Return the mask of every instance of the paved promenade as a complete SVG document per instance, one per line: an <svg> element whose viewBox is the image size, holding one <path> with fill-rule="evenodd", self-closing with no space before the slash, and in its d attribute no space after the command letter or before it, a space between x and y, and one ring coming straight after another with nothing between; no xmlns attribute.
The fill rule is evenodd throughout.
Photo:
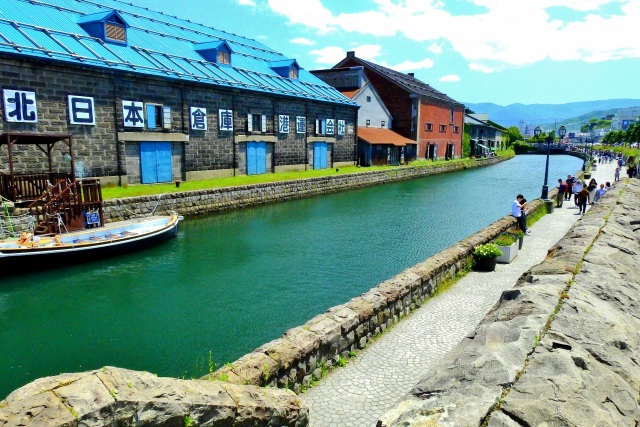
<svg viewBox="0 0 640 427"><path fill-rule="evenodd" d="M565 201L563 208L555 209L553 214L544 216L530 228L532 235L525 237L523 248L510 264L498 264L495 271L490 273L470 272L449 290L430 300L360 353L344 367L334 370L300 397L310 408L311 427L338 426L375 426L377 420L385 411L393 407L420 379L428 374L435 361L441 358L473 330L498 299L502 292L513 287L521 274L545 259L548 250L564 236L580 217L574 203ZM593 176L598 183L613 182L615 163L599 165ZM550 177L549 188L554 188L559 177ZM505 206L505 215L509 212L510 206ZM525 195L530 200L537 195Z"/></svg>

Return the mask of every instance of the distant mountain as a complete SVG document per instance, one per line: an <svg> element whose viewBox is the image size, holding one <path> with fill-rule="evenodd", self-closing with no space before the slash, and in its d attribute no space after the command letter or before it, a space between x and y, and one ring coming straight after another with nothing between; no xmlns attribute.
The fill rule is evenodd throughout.
<svg viewBox="0 0 640 427"><path fill-rule="evenodd" d="M466 107L478 114L488 114L490 120L505 127L516 126L521 128L539 125L549 127L556 125L565 124L569 131L576 131L575 127L585 123L576 123L576 118L585 116L585 121L593 117L601 117L607 114L612 114L621 109L640 106L640 99L612 99L608 100L577 102L562 104L514 104L503 106L491 103L465 103ZM566 124L568 120L571 124L571 128Z"/></svg>

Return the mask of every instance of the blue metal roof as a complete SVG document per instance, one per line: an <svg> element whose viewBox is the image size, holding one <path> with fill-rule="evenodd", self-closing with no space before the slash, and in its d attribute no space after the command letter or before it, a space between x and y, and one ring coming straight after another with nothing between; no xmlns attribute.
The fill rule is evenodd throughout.
<svg viewBox="0 0 640 427"><path fill-rule="evenodd" d="M290 59L254 40L137 6L117 0L2 0L0 4L0 51L21 56L41 58L128 72L196 82L231 88L236 88L326 102L357 106L354 102L304 69L299 70L298 79L283 78L271 67L275 64L292 63ZM109 43L88 34L79 23L103 21L115 12L127 27L127 44ZM195 50L203 44L224 41L232 52L231 66L209 62Z"/></svg>

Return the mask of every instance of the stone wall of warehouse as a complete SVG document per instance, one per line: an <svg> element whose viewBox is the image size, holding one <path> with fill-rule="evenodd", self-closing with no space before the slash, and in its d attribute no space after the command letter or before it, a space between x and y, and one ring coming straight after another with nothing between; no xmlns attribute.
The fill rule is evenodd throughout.
<svg viewBox="0 0 640 427"><path fill-rule="evenodd" d="M192 216L277 202L308 197L410 179L490 165L505 160L503 157L472 162L443 164L433 167L402 167L381 171L375 171L350 174L340 174L324 177L231 187L185 192L168 193L159 195L117 199L105 201L105 221L110 222L145 216L152 213L162 214L174 211L186 216Z"/></svg>

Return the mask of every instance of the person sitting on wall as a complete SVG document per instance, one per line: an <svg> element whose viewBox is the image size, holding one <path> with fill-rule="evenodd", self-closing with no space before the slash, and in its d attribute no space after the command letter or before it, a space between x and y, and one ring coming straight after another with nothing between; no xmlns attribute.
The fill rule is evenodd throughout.
<svg viewBox="0 0 640 427"><path fill-rule="evenodd" d="M525 213L522 208L526 202L522 194L518 194L516 198L512 204L512 215L517 221L519 227L525 234L529 235L530 233L526 226L526 220Z"/></svg>

